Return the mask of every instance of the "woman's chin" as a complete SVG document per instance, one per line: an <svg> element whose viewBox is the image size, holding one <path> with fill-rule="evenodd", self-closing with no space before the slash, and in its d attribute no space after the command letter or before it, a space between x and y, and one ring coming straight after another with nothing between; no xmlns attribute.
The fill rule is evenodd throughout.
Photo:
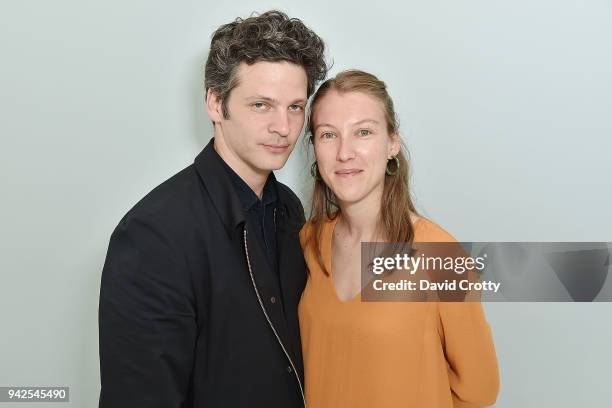
<svg viewBox="0 0 612 408"><path fill-rule="evenodd" d="M355 192L340 192L335 194L335 196L339 204L344 205L342 206L353 204L360 201L364 198L362 194L359 194Z"/></svg>

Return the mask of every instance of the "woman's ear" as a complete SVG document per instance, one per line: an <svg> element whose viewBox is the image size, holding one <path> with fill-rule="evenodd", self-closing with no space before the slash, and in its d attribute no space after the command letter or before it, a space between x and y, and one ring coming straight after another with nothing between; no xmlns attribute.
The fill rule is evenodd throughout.
<svg viewBox="0 0 612 408"><path fill-rule="evenodd" d="M222 122L220 121L223 119L222 106L222 101L217 93L210 88L209 88L207 92L206 101L207 112L211 121L214 123Z"/></svg>
<svg viewBox="0 0 612 408"><path fill-rule="evenodd" d="M400 135L397 133L392 133L394 134L390 135L391 141L389 145L388 153L389 159L399 154L401 146L401 142Z"/></svg>

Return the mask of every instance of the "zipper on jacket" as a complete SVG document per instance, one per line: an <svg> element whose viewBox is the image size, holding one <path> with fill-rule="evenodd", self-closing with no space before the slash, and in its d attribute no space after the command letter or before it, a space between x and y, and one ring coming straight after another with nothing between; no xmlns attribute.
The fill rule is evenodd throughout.
<svg viewBox="0 0 612 408"><path fill-rule="evenodd" d="M244 247L246 256L247 264L252 284L256 294L260 307L263 312L266 319L275 336L283 351L290 364L294 374L298 382L304 406L306 408L306 404L305 397L303 387L294 363L291 358L280 337L277 332L266 310L261 297L257 288L254 277L250 260L247 242L247 229L245 225L243 231L243 235Z"/></svg>

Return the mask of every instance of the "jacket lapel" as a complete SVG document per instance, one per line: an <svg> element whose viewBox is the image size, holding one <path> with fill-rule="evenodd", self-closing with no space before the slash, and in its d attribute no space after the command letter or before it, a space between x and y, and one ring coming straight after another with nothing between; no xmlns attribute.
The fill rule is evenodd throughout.
<svg viewBox="0 0 612 408"><path fill-rule="evenodd" d="M276 274L270 267L261 244L253 232L253 228L247 220L245 226L247 233L247 245L248 253L251 269L258 293L266 312L272 323L276 332L283 343L285 347L289 346L290 340L287 335L287 328L284 316L283 305L276 295L273 303L270 288L277 286L271 279L276 279Z"/></svg>
<svg viewBox="0 0 612 408"><path fill-rule="evenodd" d="M292 336L290 344L292 356L299 367L300 376L303 374L301 347L297 309L306 281L306 268L302 250L299 241L299 233L304 221L304 215L298 201L288 205L292 200L297 200L297 197L289 197L287 192L279 185L279 197L281 205L277 212L276 223L278 263L283 304L286 315L286 321ZM300 208L300 213L290 211Z"/></svg>
<svg viewBox="0 0 612 408"><path fill-rule="evenodd" d="M303 259L297 236L304 218L304 214L292 214L288 216L288 204L291 199L285 191L279 186L279 200L281 204L277 218L277 244L278 264L280 276L280 299L276 299L272 304L270 288L277 286L270 279L277 279L276 274L270 267L261 244L256 238L253 226L248 223L238 197L232 186L231 181L224 168L220 158L214 150L214 137L196 158L194 164L197 172L201 178L218 215L222 221L230 239L234 239L238 232L237 228L242 224L247 231L246 241L251 269L258 293L266 312L276 332L283 344L294 360L298 360L301 367L301 358L296 358L296 346L300 347L288 334L287 320L291 321L289 327L297 327L297 316L295 312L295 306L289 306L295 304L295 283L291 281L295 276L295 262Z"/></svg>
<svg viewBox="0 0 612 408"><path fill-rule="evenodd" d="M224 225L229 237L234 238L236 233L236 229L245 219L244 213L237 195L232 187L231 180L228 175L223 166L222 160L214 150L214 137L196 158L194 162L195 169L200 177L220 219Z"/></svg>

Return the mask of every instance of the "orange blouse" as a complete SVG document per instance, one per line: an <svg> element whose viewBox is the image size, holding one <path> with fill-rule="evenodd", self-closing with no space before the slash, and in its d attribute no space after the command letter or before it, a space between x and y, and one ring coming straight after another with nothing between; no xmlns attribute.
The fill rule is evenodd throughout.
<svg viewBox="0 0 612 408"><path fill-rule="evenodd" d="M299 313L305 372L305 389L308 408L398 408L402 407L435 408L482 407L495 403L499 388L498 366L491 331L479 302L361 302L360 295L346 302L339 300L331 277L324 274L312 253L304 253L310 273L299 307ZM435 223L420 218L415 224L415 242L455 242L454 238ZM332 238L336 219L325 223L321 243L322 258L327 268L331 272ZM311 229L307 223L299 234L302 243Z"/></svg>

